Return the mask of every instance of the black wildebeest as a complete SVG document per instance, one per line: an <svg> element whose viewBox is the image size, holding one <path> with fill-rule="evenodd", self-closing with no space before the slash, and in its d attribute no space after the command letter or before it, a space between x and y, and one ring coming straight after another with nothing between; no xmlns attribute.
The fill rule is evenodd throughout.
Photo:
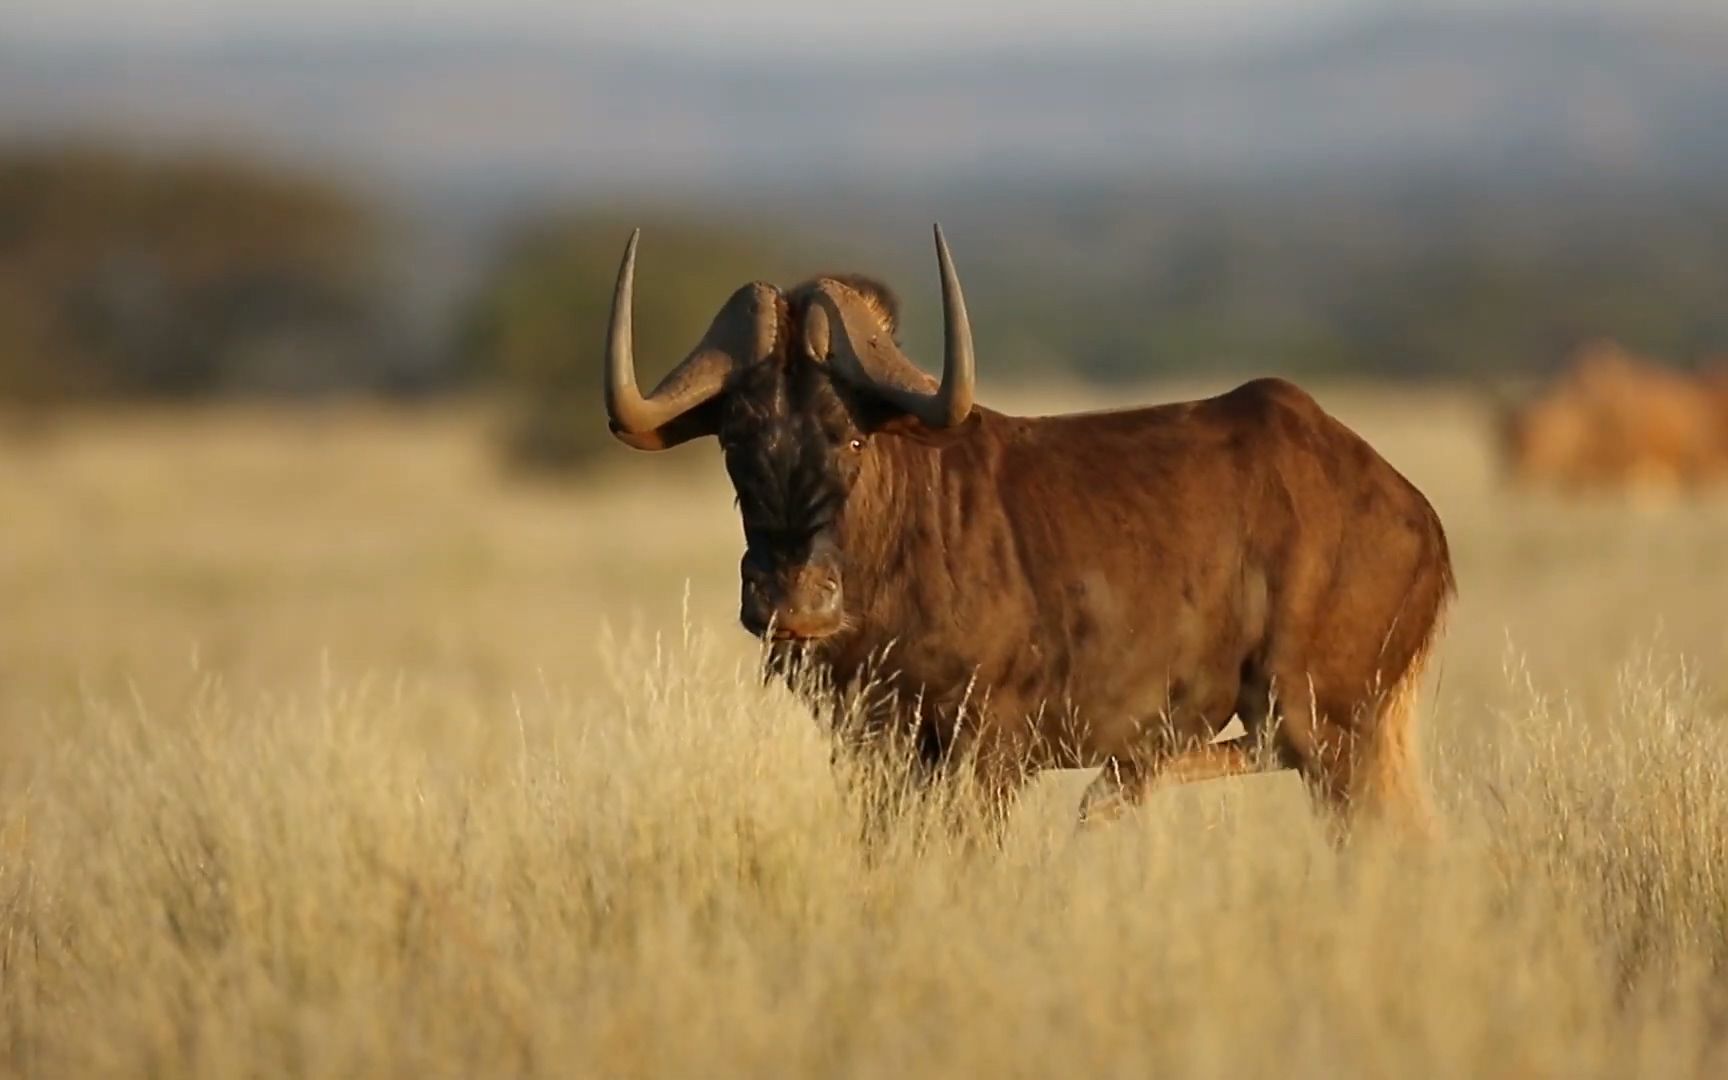
<svg viewBox="0 0 1728 1080"><path fill-rule="evenodd" d="M1082 818L1110 816L1160 782L1292 766L1333 809L1422 811L1413 742L1415 688L1453 584L1444 528L1425 497L1366 443L1290 382L1261 378L1208 400L1085 414L1017 418L974 405L974 350L962 291L939 227L935 230L945 324L945 358L940 384L918 369L896 344L897 302L883 284L853 275L816 278L787 291L757 281L734 292L692 353L645 398L635 384L631 313L638 234L631 236L618 276L606 354L606 400L612 432L635 449L662 450L698 436L718 437L744 522L741 620L751 632L798 651L826 676L835 701L870 688L865 727L896 734L931 776L962 759L987 793L1007 797L1040 767L1104 767L1082 803ZM1212 743L1234 715L1249 738Z"/></svg>

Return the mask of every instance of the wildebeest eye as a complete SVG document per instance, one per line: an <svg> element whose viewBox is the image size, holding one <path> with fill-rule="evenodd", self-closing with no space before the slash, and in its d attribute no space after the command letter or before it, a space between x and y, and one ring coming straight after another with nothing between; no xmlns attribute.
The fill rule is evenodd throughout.
<svg viewBox="0 0 1728 1080"><path fill-rule="evenodd" d="M864 448L864 440L860 438L854 438L849 441L848 445L849 449L855 452L860 451Z"/></svg>

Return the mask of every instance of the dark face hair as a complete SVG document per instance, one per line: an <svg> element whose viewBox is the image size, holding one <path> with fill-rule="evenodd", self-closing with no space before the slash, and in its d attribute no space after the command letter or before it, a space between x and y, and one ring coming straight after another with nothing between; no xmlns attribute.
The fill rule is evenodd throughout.
<svg viewBox="0 0 1728 1080"><path fill-rule="evenodd" d="M741 622L758 635L802 641L829 637L846 628L842 583L841 525L848 501L869 460L865 442L870 431L915 437L958 431L973 411L974 368L970 328L952 261L938 227L935 231L943 303L944 337L943 375L939 382L913 364L896 341L898 304L885 285L860 275L828 275L784 291L760 281L743 285L726 301L693 351L645 397L636 386L632 330L634 268L639 232L633 233L620 268L607 339L605 392L609 427L621 440L641 450L659 451L708 434L719 437L737 497L747 544L742 566Z"/></svg>
<svg viewBox="0 0 1728 1080"><path fill-rule="evenodd" d="M742 563L741 622L754 633L765 634L771 626L777 637L820 638L838 631L844 622L838 525L861 467L866 435L860 404L822 367L799 358L789 362L765 363L738 373L722 402L719 437L742 519L747 548Z"/></svg>

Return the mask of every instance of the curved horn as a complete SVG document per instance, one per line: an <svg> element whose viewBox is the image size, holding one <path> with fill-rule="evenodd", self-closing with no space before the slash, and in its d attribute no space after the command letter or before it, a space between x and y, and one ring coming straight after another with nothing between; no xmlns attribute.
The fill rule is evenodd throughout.
<svg viewBox="0 0 1728 1080"><path fill-rule="evenodd" d="M972 336L963 295L940 224L935 224L934 231L941 282L944 319L944 366L940 388L928 409L928 416L920 412L920 419L934 427L951 427L964 421L971 412L975 382L975 371Z"/></svg>
<svg viewBox="0 0 1728 1080"><path fill-rule="evenodd" d="M773 346L772 287L754 284L739 290L727 304L700 345L645 398L637 387L633 349L633 290L635 262L640 230L633 230L620 265L610 317L605 362L605 399L610 428L621 440L638 449L661 450L707 432L699 426L678 422L720 393L731 370Z"/></svg>
<svg viewBox="0 0 1728 1080"><path fill-rule="evenodd" d="M821 301L808 305L803 318L804 347L809 356L835 365L837 371L932 429L951 428L965 421L972 411L975 371L971 333L963 296L941 228L936 226L935 233L943 299L945 354L942 376L939 386L883 335L847 331L849 321L842 311L857 309L843 297L851 291L843 282L823 280L816 292Z"/></svg>

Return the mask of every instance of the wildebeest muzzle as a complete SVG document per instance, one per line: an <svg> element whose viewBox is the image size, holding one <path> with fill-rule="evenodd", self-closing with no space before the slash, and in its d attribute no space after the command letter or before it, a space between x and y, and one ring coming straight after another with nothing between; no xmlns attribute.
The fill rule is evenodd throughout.
<svg viewBox="0 0 1728 1080"><path fill-rule="evenodd" d="M838 567L830 559L814 559L797 563L778 565L747 552L741 567L742 583L740 617L743 626L756 636L774 640L810 640L828 637L839 631L843 623L842 589Z"/></svg>

